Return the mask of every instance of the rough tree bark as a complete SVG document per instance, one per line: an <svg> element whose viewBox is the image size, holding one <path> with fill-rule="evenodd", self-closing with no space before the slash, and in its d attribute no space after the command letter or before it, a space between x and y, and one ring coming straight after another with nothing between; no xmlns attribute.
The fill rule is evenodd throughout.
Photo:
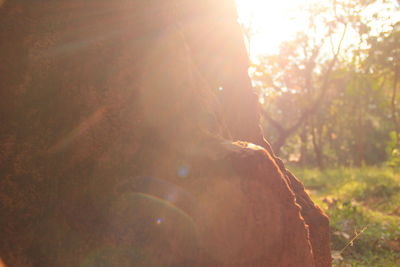
<svg viewBox="0 0 400 267"><path fill-rule="evenodd" d="M15 0L3 2L0 8L0 55L2 59L0 84L2 124L0 128L0 165L2 176L0 183L0 237L0 258L10 266L158 266L330 266L328 223L326 216L313 204L300 183L273 154L258 125L259 117L256 96L252 93L247 71L247 58L232 1L93 1L30 1ZM244 142L231 142L237 140L250 141L267 149Z"/></svg>
<svg viewBox="0 0 400 267"><path fill-rule="evenodd" d="M311 241L317 266L331 266L329 221L326 215L312 202L301 183L290 171L286 169L281 160L275 156L270 145L264 138L259 125L259 112L258 99L252 89L250 80L247 72L249 65L249 61L240 29L237 23L237 16L233 1L225 0L223 1L203 1L197 5L204 7L205 12L201 13L199 6L193 7L197 12L198 24L195 23L187 17L185 21L192 21L187 26L189 34L188 39L198 66L201 72L209 83L214 88L222 87L221 100L227 125L234 140L245 140L264 147L273 157L282 172L290 187L296 196L297 203L302 207L302 215L309 227ZM197 40L205 39L212 40L212 45L207 46ZM336 55L331 64L332 66L336 60ZM331 67L330 65L327 76L329 77ZM326 88L325 80L322 88Z"/></svg>

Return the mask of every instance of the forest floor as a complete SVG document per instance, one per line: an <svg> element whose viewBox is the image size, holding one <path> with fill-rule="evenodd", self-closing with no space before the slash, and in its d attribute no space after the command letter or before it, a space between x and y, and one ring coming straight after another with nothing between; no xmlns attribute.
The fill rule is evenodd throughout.
<svg viewBox="0 0 400 267"><path fill-rule="evenodd" d="M320 171L316 169L312 169L291 167L290 169L300 178L305 185L313 200L329 215L331 224L332 254L334 266L341 267L385 267L400 266L400 172L396 173L391 169L370 167L360 168L339 168Z"/></svg>

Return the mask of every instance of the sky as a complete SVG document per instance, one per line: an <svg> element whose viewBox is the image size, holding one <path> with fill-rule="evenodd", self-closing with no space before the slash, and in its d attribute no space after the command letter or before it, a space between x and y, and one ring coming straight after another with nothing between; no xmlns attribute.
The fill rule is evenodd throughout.
<svg viewBox="0 0 400 267"><path fill-rule="evenodd" d="M275 54L279 52L279 44L285 40L290 40L294 38L297 32L308 29L308 21L307 14L304 10L304 6L324 0L248 0L236 0L239 16L239 22L244 25L251 25L253 34L251 39L250 52L251 59L254 61L260 54ZM388 15L394 20L400 20L400 9L399 11ZM343 43L351 43L353 41L350 30ZM393 7L396 0L388 0L394 2L390 5ZM379 28L382 25L376 24L375 27ZM400 1L398 5L400 8Z"/></svg>
<svg viewBox="0 0 400 267"><path fill-rule="evenodd" d="M313 2L315 0L236 0L240 21L245 25L251 25L253 36L251 40L251 54L254 56L264 53L278 53L279 44L284 40L292 39L298 31L307 27L308 22L306 14L301 9L298 5L305 5Z"/></svg>

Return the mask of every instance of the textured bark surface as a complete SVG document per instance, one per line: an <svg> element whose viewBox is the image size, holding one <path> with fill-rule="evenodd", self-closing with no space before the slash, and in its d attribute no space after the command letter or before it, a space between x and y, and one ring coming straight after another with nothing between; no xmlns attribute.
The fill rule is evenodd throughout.
<svg viewBox="0 0 400 267"><path fill-rule="evenodd" d="M193 13L197 12L198 23L184 24L190 46L194 52L193 55L200 71L212 87L225 89L219 95L223 108L226 125L233 140L245 140L264 147L272 156L296 197L296 201L301 207L301 213L309 228L316 266L331 266L329 219L322 210L314 204L306 192L301 182L287 169L279 158L275 156L270 145L264 138L259 125L260 120L258 98L252 90L251 82L247 73L249 61L240 29L237 25L233 27L237 21L237 17L233 1L226 0L224 1L203 1L193 8ZM213 41L208 46L198 40L202 38ZM185 20L190 20L191 13Z"/></svg>
<svg viewBox="0 0 400 267"><path fill-rule="evenodd" d="M256 97L251 91L247 70L247 60L232 1L199 2L191 1L22 1L4 1L0 9L0 56L4 64L0 64L0 105L2 120L0 136L0 165L2 176L0 183L0 256L8 266L149 266L315 266L330 266L327 220L311 201L301 185L268 150L245 143L232 143L233 140L246 140L266 146L259 129Z"/></svg>

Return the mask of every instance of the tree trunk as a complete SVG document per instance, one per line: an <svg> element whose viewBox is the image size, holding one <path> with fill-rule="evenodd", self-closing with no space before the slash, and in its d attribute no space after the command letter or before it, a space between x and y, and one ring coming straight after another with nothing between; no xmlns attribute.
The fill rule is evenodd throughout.
<svg viewBox="0 0 400 267"><path fill-rule="evenodd" d="M0 206L3 219L0 223L0 257L10 266L189 266L330 266L328 226L327 217L312 202L301 184L273 154L258 125L259 116L256 96L251 92L251 84L247 74L248 61L232 1L136 1L132 0L104 1L15 1L5 1L0 9L0 54L5 66L1 70L1 111L4 122L1 126L0 146L1 156ZM266 150L257 146L234 140L244 140L265 146Z"/></svg>
<svg viewBox="0 0 400 267"><path fill-rule="evenodd" d="M314 151L316 161L319 169L322 170L324 169L323 157L322 150L322 146L321 137L322 133L320 132L323 130L316 128L315 124L314 126L313 124L311 133L312 135L312 140ZM319 135L318 133L319 131Z"/></svg>
<svg viewBox="0 0 400 267"><path fill-rule="evenodd" d="M301 183L290 171L286 169L283 163L274 153L269 143L265 140L259 124L260 110L257 97L254 92L247 72L249 63L243 39L237 23L237 17L233 1L225 0L232 8L226 8L218 1L206 1L211 8L207 8L203 2L196 2L208 11L198 17L204 17L207 23L187 24L187 29L197 29L192 31L194 38L188 38L192 51L196 51L193 56L200 72L214 89L218 85L224 88L219 96L227 127L233 140L245 140L264 147L270 153L296 197L297 204L301 206L301 214L309 228L311 242L316 266L331 266L329 220L321 209L312 202ZM336 61L336 55L328 68L322 87L322 92L318 99L322 99L326 90L332 68ZM292 128L297 129L297 125L301 125L303 120L307 118L307 112L314 112L319 105L315 105L306 110L301 119ZM199 40L202 35L204 39L213 40L213 45L203 45ZM236 25L231 28L227 29L227 25ZM198 32L198 27L203 29ZM229 43L229 48L225 45Z"/></svg>
<svg viewBox="0 0 400 267"><path fill-rule="evenodd" d="M306 162L307 152L307 124L304 124L304 125L301 131L300 136L301 145L300 148L300 157L299 162L301 166L305 166Z"/></svg>
<svg viewBox="0 0 400 267"><path fill-rule="evenodd" d="M286 132L281 132L281 134L279 135L277 140L272 144L273 150L274 151L276 151L276 155L279 156L282 148L285 144L287 139L290 134L289 134Z"/></svg>
<svg viewBox="0 0 400 267"><path fill-rule="evenodd" d="M397 109L397 93L398 77L400 74L400 67L396 66L395 65L393 73L394 77L393 78L393 82L391 100L391 110L392 120L394 127L395 135L396 141L395 139L396 144L396 148L399 146L400 142L400 128L398 120Z"/></svg>

